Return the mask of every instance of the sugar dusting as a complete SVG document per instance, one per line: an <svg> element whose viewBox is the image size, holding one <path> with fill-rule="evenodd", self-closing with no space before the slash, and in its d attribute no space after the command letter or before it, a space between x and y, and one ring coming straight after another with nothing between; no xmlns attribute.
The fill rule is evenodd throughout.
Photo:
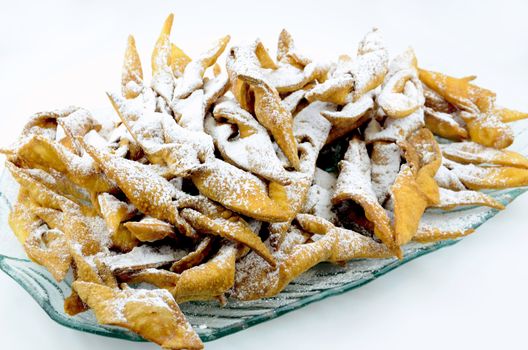
<svg viewBox="0 0 528 350"><path fill-rule="evenodd" d="M102 131L78 109L57 113L50 119L76 114L62 126L43 124L43 115L35 117L25 131L27 135L39 135L59 144L69 171L86 177L101 176L100 167L111 174L127 198L122 198L129 209L140 200L139 209L145 212L154 207L168 208L182 198L189 199L190 195L184 192L190 175L210 172L203 185L225 196L215 199L232 208L241 204L259 211L259 206L247 198L256 192L268 195L271 181L284 185L287 198L294 211L313 214L337 224L337 217L332 211L332 197L345 192L349 195L364 196L383 204L400 168L400 150L397 144L424 125L423 94L422 85L411 79L405 83L400 96L391 95L384 102L393 109L376 108L379 112L364 132L365 142L373 145L370 156L363 141L360 147L350 147L343 159L339 178L314 166L319 152L326 142L332 126L320 113L341 113L364 96L378 108L389 78L398 78L395 72L404 68L399 60L388 65L388 53L378 31L373 29L360 44L357 56L327 65L307 59L291 66L295 51L288 52L290 59L271 64L265 63L260 40L249 46L234 48L227 62L231 84L238 82L237 75L243 74L259 78L281 93L280 105L289 117L301 161L299 172L291 170L285 156L268 130L257 121L249 103L243 106L229 94L225 94L226 77L204 78L204 72L223 49L221 42L189 64L180 77L169 66L169 46L161 45L154 63L159 65L150 87L131 82L125 88L139 96L132 100L124 100L119 96L112 96L122 120ZM330 236L308 234L291 222L266 224L252 219L249 224L256 235L265 230L284 233L282 245L275 248L269 239L266 244L278 262L277 268L273 268L252 250L237 262L234 294L242 299L261 290L272 290L280 284L281 273L290 274L288 262L291 252L302 245L309 257L317 254L312 244ZM78 215L88 235L101 244L101 252L86 258L95 268L95 259L99 259L113 271L131 271L163 267L186 256L188 248L178 249L168 245L156 246L146 244L134 247L127 254L110 251L112 238L104 220L93 213L84 216L78 208L68 213ZM440 206L469 205L484 200L481 193L467 190L463 183L477 183L483 178L502 184L495 168L461 164L445 159L435 178L440 187ZM473 226L487 214L486 208L472 216L454 215L445 216L429 211L423 217L417 234L421 238L441 232L461 232ZM125 305L135 300L150 306L168 307L168 291L125 290L111 303L117 317L125 322ZM500 151L466 143L441 146L444 154L480 164L497 162L505 154ZM348 230L338 229L337 247L351 254L364 246L365 237ZM83 137L86 144L101 151L103 161L95 161L85 152L77 153L68 133ZM347 92L344 108L312 97L328 91L329 87ZM220 264L227 264L236 252L235 246L225 245L213 258ZM52 187L61 185L59 179L41 170L30 170L31 174L40 176L40 181ZM402 111L410 102L416 102L418 108L405 118L391 118L389 110ZM503 127L491 116L482 123L486 128ZM447 115L439 114L438 118L453 126L463 125ZM424 148L420 150L424 162L430 161L435 154ZM229 225L224 217L213 222ZM83 251L80 243L74 243L77 252ZM269 114L277 119L278 112L270 109ZM309 271L302 279L311 276Z"/></svg>

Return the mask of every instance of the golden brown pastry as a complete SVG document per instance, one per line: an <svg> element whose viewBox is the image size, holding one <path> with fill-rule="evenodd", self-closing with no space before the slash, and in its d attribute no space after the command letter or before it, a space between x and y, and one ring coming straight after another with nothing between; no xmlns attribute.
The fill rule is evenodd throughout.
<svg viewBox="0 0 528 350"><path fill-rule="evenodd" d="M319 61L301 54L287 30L280 32L275 60L261 41L228 48L229 36L220 37L209 49L192 58L170 40L173 14L165 20L151 56L152 77L145 77L133 35L128 37L121 78L121 92L108 94L117 116L111 120L76 106L32 115L15 144L0 150L7 158L6 166L21 188L9 217L9 225L31 260L45 267L57 281L73 275L72 292L64 301L64 312L72 316L92 308L99 323L126 328L168 350L200 349L204 346L176 303L213 300L224 306L233 299L252 300L276 296L304 272L322 262L343 265L354 259L402 259L407 245L457 239L471 233L482 218L472 210L450 210L464 206L481 206L484 214L505 208L499 197L478 190L528 186L528 161L523 154L507 149L514 137L507 123L526 118L526 113L496 106L494 93L473 84L474 76L458 78L418 69L416 56L411 48L389 61L388 52L377 28L363 38L355 55L342 55L334 61ZM221 55L227 50L225 69Z"/></svg>

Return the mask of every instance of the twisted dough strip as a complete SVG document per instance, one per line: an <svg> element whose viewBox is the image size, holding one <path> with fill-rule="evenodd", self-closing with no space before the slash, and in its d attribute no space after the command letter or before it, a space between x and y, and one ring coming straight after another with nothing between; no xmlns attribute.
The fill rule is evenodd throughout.
<svg viewBox="0 0 528 350"><path fill-rule="evenodd" d="M299 168L299 158L297 152L297 144L293 132L293 119L291 114L282 104L281 99L277 91L273 88L265 81L256 77L247 75L237 75L240 79L248 84L253 89L255 98L254 106L256 119L273 135L275 140L293 167L298 170Z"/></svg>
<svg viewBox="0 0 528 350"><path fill-rule="evenodd" d="M472 84L467 79L451 77L440 73L420 69L419 74L420 80L431 89L435 91L450 103L462 110L461 117L466 124L470 139L485 146L501 149L509 146L513 141L513 132L507 125L502 122L500 117L495 114L495 93Z"/></svg>
<svg viewBox="0 0 528 350"><path fill-rule="evenodd" d="M461 142L446 144L441 146L443 156L451 160L464 164L491 164L503 166L509 166L521 168L528 168L528 159L519 153L512 151L487 147L481 145L473 142Z"/></svg>
<svg viewBox="0 0 528 350"><path fill-rule="evenodd" d="M108 95L122 122L146 154L152 163L157 164L167 165L171 171L172 175L176 176L188 173L190 169L214 157L214 147L211 137L203 133L185 129L176 123L170 115L146 110L140 105L131 100L126 100L114 94L109 93Z"/></svg>
<svg viewBox="0 0 528 350"><path fill-rule="evenodd" d="M169 182L153 172L143 164L114 156L101 150L96 149L80 140L84 148L97 162L105 174L116 181L119 187L134 206L144 213L174 225L182 233L192 238L196 238L196 229L238 241L249 246L268 260L270 264L275 264L273 259L266 248L262 246L260 238L254 233L243 219L209 201L203 196L193 197L177 189ZM196 209L196 213L191 217L189 213L185 214L189 221L181 217L180 210L186 208ZM226 230L227 226L231 230Z"/></svg>
<svg viewBox="0 0 528 350"><path fill-rule="evenodd" d="M153 269L149 269L124 277L125 280L132 283L146 282L169 291L178 302L182 302L194 300L210 300L222 295L230 289L234 285L235 267L235 261L237 254L237 248L229 244L221 247L214 257L206 262L185 270L180 274L164 270Z"/></svg>
<svg viewBox="0 0 528 350"><path fill-rule="evenodd" d="M350 142L344 158L340 163L340 171L332 201L334 205L341 203L347 200L351 200L357 203L364 209L366 218L374 224L374 233L395 255L401 256L401 251L395 243L395 239L388 213L380 204L372 186L371 175L371 165L365 143L354 137Z"/></svg>
<svg viewBox="0 0 528 350"><path fill-rule="evenodd" d="M240 107L236 101L225 99L215 105L212 116L207 117L205 127L208 134L212 136L215 142L217 148L225 159L240 168L262 177L270 181L276 182L282 185L288 185L291 181L291 177L284 168L282 163L277 156L271 140L266 129L249 113ZM237 129L239 135L233 136L233 126Z"/></svg>
<svg viewBox="0 0 528 350"><path fill-rule="evenodd" d="M402 54L396 57L391 63L388 73L385 78L381 91L377 98L377 103L384 111L387 116L391 118L403 118L408 116L424 105L425 101L423 95L422 85L418 77L417 62L413 49L409 49Z"/></svg>
<svg viewBox="0 0 528 350"><path fill-rule="evenodd" d="M415 132L407 141L406 146L409 152L416 152L414 163L407 154L408 164L403 165L394 183L391 187L391 192L394 203L394 236L396 244L400 246L410 241L417 232L420 220L426 208L439 203L439 189L434 177L442 161L440 149L431 132L427 129L423 128Z"/></svg>
<svg viewBox="0 0 528 350"><path fill-rule="evenodd" d="M318 100L323 101L330 102L341 105L356 101L366 93L376 88L382 83L387 71L388 57L388 53L382 38L378 30L375 28L367 33L359 45L356 58L352 59L346 56L341 56L335 68L328 79L315 87L307 93L306 98L310 101Z"/></svg>
<svg viewBox="0 0 528 350"><path fill-rule="evenodd" d="M148 290L125 288L121 290L94 283L75 281L72 286L86 304L94 311L98 321L103 324L113 325L123 327L135 332L143 337L160 345L166 349L181 349L198 350L203 348L203 344L188 322L171 295L163 290Z"/></svg>

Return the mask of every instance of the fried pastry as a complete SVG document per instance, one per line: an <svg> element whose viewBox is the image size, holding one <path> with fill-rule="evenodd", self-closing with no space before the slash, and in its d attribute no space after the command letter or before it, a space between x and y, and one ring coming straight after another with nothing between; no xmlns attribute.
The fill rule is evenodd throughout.
<svg viewBox="0 0 528 350"><path fill-rule="evenodd" d="M521 168L528 168L528 160L522 155L516 152L507 150L486 147L474 142L461 142L442 145L441 147L443 156L451 160L464 164L492 164L502 166L509 166Z"/></svg>
<svg viewBox="0 0 528 350"><path fill-rule="evenodd" d="M419 225L420 220L426 208L432 205L439 203L440 199L439 189L438 185L434 179L436 173L441 164L441 153L439 147L430 131L424 128L417 131L407 140L407 146L412 152L416 152L416 162L409 162L403 165L390 190L394 204L394 236L396 244L400 246L410 241L416 233Z"/></svg>
<svg viewBox="0 0 528 350"><path fill-rule="evenodd" d="M378 29L375 28L363 38L358 47L357 56L354 60L347 56L341 56L338 61L334 70L329 74L329 78L321 84L316 86L307 93L307 100L312 101L317 100L335 103L341 105L356 101L367 92L373 90L381 84L387 72L388 57L388 53L380 33Z"/></svg>
<svg viewBox="0 0 528 350"><path fill-rule="evenodd" d="M360 234L352 230L336 227L329 222L319 217L303 214L299 214L296 219L300 226L305 230L312 233L320 235L326 235L334 229L336 236L335 244L330 257L328 261L335 263L344 262L354 259L379 258L389 258L394 254L388 250L386 245L380 243L369 237Z"/></svg>
<svg viewBox="0 0 528 350"><path fill-rule="evenodd" d="M445 209L452 209L459 206L477 205L482 206L488 206L500 210L504 209L504 205L492 197L481 192L466 190L458 191L454 191L440 187L439 192L439 203L432 205L435 207Z"/></svg>
<svg viewBox="0 0 528 350"><path fill-rule="evenodd" d="M26 190L21 190L18 196L18 200L9 215L8 222L10 227L22 246L28 237L44 223L39 217L31 212L30 205L31 205L29 195Z"/></svg>
<svg viewBox="0 0 528 350"><path fill-rule="evenodd" d="M16 155L17 161L22 161L30 167L46 170L50 168L58 172L63 174L74 183L86 189L91 192L110 192L115 189L115 185L99 171L95 168L91 159L77 156L64 146L54 141L51 141L42 136L36 135L25 139L21 145L16 149Z"/></svg>
<svg viewBox="0 0 528 350"><path fill-rule="evenodd" d="M169 114L150 111L132 101L125 100L114 94L108 94L123 123L152 163L168 166L172 174L177 175L184 174L197 165L213 157L213 146L212 139L207 135L183 128L174 121Z"/></svg>
<svg viewBox="0 0 528 350"><path fill-rule="evenodd" d="M506 108L497 108L497 106L494 110L494 113L500 117L500 119L503 123L507 123L516 121L528 118L528 113L526 113L519 111Z"/></svg>
<svg viewBox="0 0 528 350"><path fill-rule="evenodd" d="M468 134L467 130L456 121L450 114L446 113L427 107L425 107L424 112L424 121L427 128L436 135L450 140L457 141L461 141L468 138Z"/></svg>
<svg viewBox="0 0 528 350"><path fill-rule="evenodd" d="M180 273L186 270L198 265L203 262L206 257L214 246L215 240L210 236L205 236L199 243L196 247L197 248L186 255L186 256L173 263L170 268L170 271L177 273Z"/></svg>
<svg viewBox="0 0 528 350"><path fill-rule="evenodd" d="M220 203L231 210L258 220L269 222L278 222L290 220L294 215L288 206L286 191L283 186L273 182L268 185L257 177L225 162L221 160L217 159L194 169L191 176L194 184L205 196Z"/></svg>
<svg viewBox="0 0 528 350"><path fill-rule="evenodd" d="M289 185L280 189L285 191L287 198L288 204L293 214L288 221L281 223L274 223L269 226L269 231L271 239L271 243L276 249L280 246L285 237L294 216L301 211L306 200L312 183L315 178L317 157L324 144L328 137L331 127L330 123L322 116L322 112L329 111L334 109L334 105L324 102L316 101L309 104L296 114L294 121L294 135L299 145L300 163L300 171L295 174L295 180Z"/></svg>
<svg viewBox="0 0 528 350"><path fill-rule="evenodd" d="M126 48L122 73L121 82L122 94L125 98L130 99L138 97L143 87L143 72L139 55L137 51L134 37L131 34L128 38L127 48Z"/></svg>
<svg viewBox="0 0 528 350"><path fill-rule="evenodd" d="M214 65L216 61L225 49L230 39L230 36L225 36L214 43L211 49L208 50L195 59L187 63L180 79L177 83L173 95L173 99L181 99L189 96L194 91L202 87L204 83L203 77L206 69Z"/></svg>
<svg viewBox="0 0 528 350"><path fill-rule="evenodd" d="M149 217L145 217L138 221L130 221L123 224L131 233L135 238L142 242L154 242L163 239L167 237L175 237L176 230L174 226L164 221L155 218Z"/></svg>
<svg viewBox="0 0 528 350"><path fill-rule="evenodd" d="M462 164L451 161L444 161L445 165L451 170L466 187L473 190L488 189L501 189L526 186L528 185L528 169L520 168L509 166L489 167L491 166L479 166L472 164Z"/></svg>
<svg viewBox="0 0 528 350"><path fill-rule="evenodd" d="M289 32L285 29L283 29L279 36L277 48L277 61L286 63L295 66L299 68L304 68L313 61L310 58L306 57L298 52L297 48L295 46L293 38Z"/></svg>
<svg viewBox="0 0 528 350"><path fill-rule="evenodd" d="M332 199L333 204L338 204L347 200L352 200L361 206L364 210L366 219L370 221L374 226L374 234L388 247L397 255L401 255L401 253L395 244L395 240L388 214L384 208L379 204L377 196L372 186L371 177L371 166L365 143L356 138L350 141L349 146L343 160L340 163L340 172L336 186L336 190Z"/></svg>
<svg viewBox="0 0 528 350"><path fill-rule="evenodd" d="M213 137L216 147L225 159L240 168L262 177L270 181L276 182L282 185L288 185L291 181L291 177L276 154L273 144L266 129L248 112L240 107L236 101L230 100L223 100L216 105L212 115L206 119L205 127L207 132ZM240 152L241 148L245 152Z"/></svg>
<svg viewBox="0 0 528 350"><path fill-rule="evenodd" d="M371 111L374 106L373 97L369 94L365 94L356 101L348 103L339 111L324 111L320 113L332 124L332 128L326 142L331 143L337 139L348 134L352 131L356 129L369 120L370 116L368 112Z"/></svg>
<svg viewBox="0 0 528 350"><path fill-rule="evenodd" d="M169 350L200 349L204 346L176 304L195 301L218 301L222 306L234 299L242 301L273 297L309 269L322 262L343 265L354 259L402 259L407 245L458 239L473 232L478 215L467 215L467 210L451 210L463 206L505 209L499 197L479 189L501 189L528 185L528 160L521 154L506 148L513 142L513 133L507 123L526 118L528 114L495 105L495 93L474 85L475 75L456 78L418 68L415 54L411 48L391 60L378 29L368 32L353 55L344 54L331 61L319 61L300 53L286 29L279 34L276 59L260 41L228 48L229 36L220 37L209 49L192 58L169 39L174 18L172 13L165 21L151 56L152 77L145 77L134 37L128 37L121 77L121 93L107 93L118 119L108 120L79 106L33 114L16 143L0 150L7 158L6 167L21 187L9 217L9 225L31 260L45 267L57 281L73 275L72 292L64 301L64 311L71 316L92 309L99 323L127 328ZM225 66L221 54L227 50Z"/></svg>
<svg viewBox="0 0 528 350"><path fill-rule="evenodd" d="M420 108L408 116L403 118L386 118L382 125L375 119L371 119L365 130L365 140L368 143L379 141L395 142L397 143L402 142L408 138L415 131L425 126L424 119L424 113L422 108Z"/></svg>
<svg viewBox="0 0 528 350"><path fill-rule="evenodd" d="M62 281L65 277L69 269L72 262L72 258L69 252L67 241L64 236L64 233L56 229L50 229L44 225L31 232L24 242L24 248L30 259L43 266L49 271L58 282Z"/></svg>
<svg viewBox="0 0 528 350"><path fill-rule="evenodd" d="M327 260L330 256L335 239L335 234L332 232L319 240L310 243L306 242L306 238L296 226L290 226L286 233L287 237L283 242L275 255L278 262L276 267L274 268L267 264L262 264L261 258L251 253L247 255L237 263L236 269L235 284L233 290L233 296L238 299L243 300L253 300L272 296L284 289L289 282L302 273L320 262Z"/></svg>
<svg viewBox="0 0 528 350"><path fill-rule="evenodd" d="M421 107L425 102L422 89L422 85L418 78L417 61L413 50L409 49L393 60L390 65L380 92L377 98L377 102L387 116L391 118L403 118L408 116Z"/></svg>
<svg viewBox="0 0 528 350"><path fill-rule="evenodd" d="M248 84L253 89L255 102L254 101L255 115L259 122L267 129L268 129L283 152L288 159L290 163L295 169L299 169L299 160L297 152L297 145L293 133L293 122L291 114L283 106L278 92L275 90L264 81L248 75L239 75L239 78Z"/></svg>
<svg viewBox="0 0 528 350"><path fill-rule="evenodd" d="M180 274L164 270L154 269L147 269L125 277L126 281L135 283L139 282L150 283L160 288L167 289L174 297L179 302L194 300L211 300L223 294L234 285L235 261L237 251L236 247L229 245L225 245L208 261L185 270Z"/></svg>
<svg viewBox="0 0 528 350"><path fill-rule="evenodd" d="M421 81L426 85L462 111L461 116L465 123L471 140L480 144L501 149L509 146L513 141L513 135L511 129L501 121L501 118L494 113L495 95L492 91L482 88L470 83L467 79L460 79L448 76L440 73L428 71L420 69L419 74Z"/></svg>
<svg viewBox="0 0 528 350"><path fill-rule="evenodd" d="M77 281L72 285L83 301L93 309L99 322L106 324L124 327L136 332L145 338L159 344L166 349L202 349L203 345L199 338L185 319L178 306L170 294L162 290L143 290L127 288L123 289L115 289L94 283Z"/></svg>

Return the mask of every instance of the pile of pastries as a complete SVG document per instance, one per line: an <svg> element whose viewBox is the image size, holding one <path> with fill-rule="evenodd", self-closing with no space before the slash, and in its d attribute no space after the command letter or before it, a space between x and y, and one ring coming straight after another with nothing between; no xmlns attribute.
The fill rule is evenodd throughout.
<svg viewBox="0 0 528 350"><path fill-rule="evenodd" d="M262 42L228 48L229 36L223 37L194 59L169 40L173 17L167 17L152 54L150 82L146 82L133 36L128 38L120 91L107 94L115 110L115 118L95 118L87 109L72 107L32 115L15 145L1 149L7 158L6 166L20 186L18 201L10 215L10 224L31 260L46 267L58 282L73 272L72 292L63 305L70 316L92 309L99 323L124 327L167 349L201 349L203 345L177 304L197 300L252 300L274 296L299 275L322 261L340 264L355 259L403 258L402 246L411 241L430 242L464 236L472 231L425 220L430 210L446 210L461 206L486 206L503 210L502 204L478 189L500 189L528 185L528 158L506 149L514 140L509 123L528 116L524 113L497 106L493 92L473 84L474 76L457 78L419 68L412 48L390 59L379 30L368 32L352 56L343 55L331 62L312 60L295 47L291 35L285 30L280 33L276 58L272 57ZM335 173L318 167L336 143L344 145Z"/></svg>

